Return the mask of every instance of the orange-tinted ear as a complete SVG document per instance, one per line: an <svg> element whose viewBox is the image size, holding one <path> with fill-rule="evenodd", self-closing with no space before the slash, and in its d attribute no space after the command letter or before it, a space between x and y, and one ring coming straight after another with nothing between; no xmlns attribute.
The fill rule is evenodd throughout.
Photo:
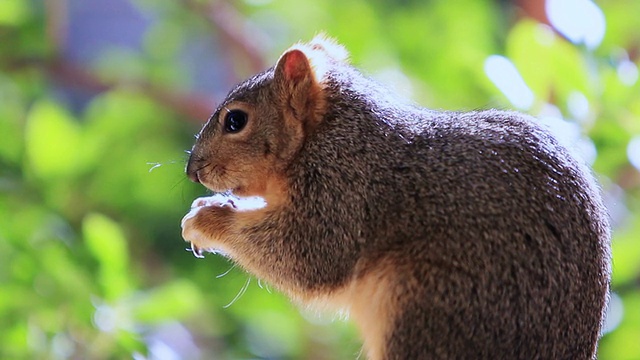
<svg viewBox="0 0 640 360"><path fill-rule="evenodd" d="M289 82L299 83L307 78L311 78L313 77L310 63L305 54L300 49L292 49L285 53L279 61L277 68L283 76L285 81L291 81Z"/></svg>
<svg viewBox="0 0 640 360"><path fill-rule="evenodd" d="M294 46L282 55L276 66L274 79L283 109L289 120L294 121L289 124L296 127L300 125L307 131L311 130L316 124L320 122L324 113L325 105L325 99L323 86L319 83L314 70L313 58L308 57L313 55L312 50L301 46Z"/></svg>

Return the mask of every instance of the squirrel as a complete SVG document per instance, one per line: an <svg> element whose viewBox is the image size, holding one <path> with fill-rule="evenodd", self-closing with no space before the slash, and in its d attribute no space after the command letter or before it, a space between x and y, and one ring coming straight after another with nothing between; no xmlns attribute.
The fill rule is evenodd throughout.
<svg viewBox="0 0 640 360"><path fill-rule="evenodd" d="M610 272L610 228L600 191L589 169L530 115L500 110L457 112L427 110L402 99L349 64L347 51L333 40L320 35L308 43L295 44L280 57L275 66L235 86L197 135L186 168L187 177L217 194L197 199L182 221L182 235L197 257L205 251L224 254L251 274L272 284L299 305L347 312L359 330L368 359L594 359L609 294ZM246 205L251 197L263 200L256 206Z"/></svg>

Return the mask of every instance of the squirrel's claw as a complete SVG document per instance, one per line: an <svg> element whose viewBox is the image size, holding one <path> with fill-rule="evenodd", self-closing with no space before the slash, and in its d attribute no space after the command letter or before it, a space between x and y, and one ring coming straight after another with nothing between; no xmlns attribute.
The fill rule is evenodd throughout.
<svg viewBox="0 0 640 360"><path fill-rule="evenodd" d="M191 243L191 247L186 249L188 251L192 252L195 257L198 258L204 258L203 251L203 250L193 243Z"/></svg>

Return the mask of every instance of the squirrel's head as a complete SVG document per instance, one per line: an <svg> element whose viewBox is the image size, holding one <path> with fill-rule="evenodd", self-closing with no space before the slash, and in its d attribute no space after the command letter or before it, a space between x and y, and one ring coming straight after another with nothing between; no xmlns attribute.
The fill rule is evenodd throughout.
<svg viewBox="0 0 640 360"><path fill-rule="evenodd" d="M199 133L191 152L186 171L190 179L216 192L231 191L239 196L263 196L267 201L270 193L286 188L285 171L307 139L322 121L326 108L325 77L331 66L346 60L346 52L342 47L319 35L311 43L294 45L282 55L274 67L245 81L232 90Z"/></svg>

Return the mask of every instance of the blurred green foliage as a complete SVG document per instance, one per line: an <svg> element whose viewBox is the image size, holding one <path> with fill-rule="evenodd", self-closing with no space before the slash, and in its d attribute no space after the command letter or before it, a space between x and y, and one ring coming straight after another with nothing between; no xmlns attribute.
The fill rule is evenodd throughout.
<svg viewBox="0 0 640 360"><path fill-rule="evenodd" d="M536 98L528 111L539 116L553 106L559 120L578 126L580 138L598 150L593 165L601 180L614 223L612 320L611 331L604 335L598 352L601 359L640 359L640 172L630 164L627 147L631 139L640 135L640 81L627 81L621 73L621 64L638 66L640 58L640 1L611 0L599 2L608 26L602 44L593 50L571 43L547 26L521 15L513 3L484 0L437 1L252 1L208 4L203 1L133 1L139 12L154 20L143 35L141 49L105 45L90 63L64 62L62 22L65 1L0 0L0 358L170 358L171 354L184 358L298 358L319 359L356 358L360 347L354 328L345 322L319 317L293 307L286 299L216 255L199 261L184 250L179 224L192 199L205 193L203 188L187 182L183 174L184 150L189 148L199 124L185 120L193 115L176 101L193 90L195 81L183 63L186 43L195 38L210 38L217 48L219 70L234 82L258 70L256 64L270 65L291 42L309 39L322 29L348 47L354 63L373 76L387 82L431 108L463 109L512 106L483 70L484 61L494 53L510 59ZM202 9L212 5L234 20L225 25ZM63 65L84 67L91 79L71 75ZM571 106L576 96L588 103L587 111L579 114ZM64 93L83 93L87 101L79 107ZM229 87L223 82L214 92L218 99Z"/></svg>

